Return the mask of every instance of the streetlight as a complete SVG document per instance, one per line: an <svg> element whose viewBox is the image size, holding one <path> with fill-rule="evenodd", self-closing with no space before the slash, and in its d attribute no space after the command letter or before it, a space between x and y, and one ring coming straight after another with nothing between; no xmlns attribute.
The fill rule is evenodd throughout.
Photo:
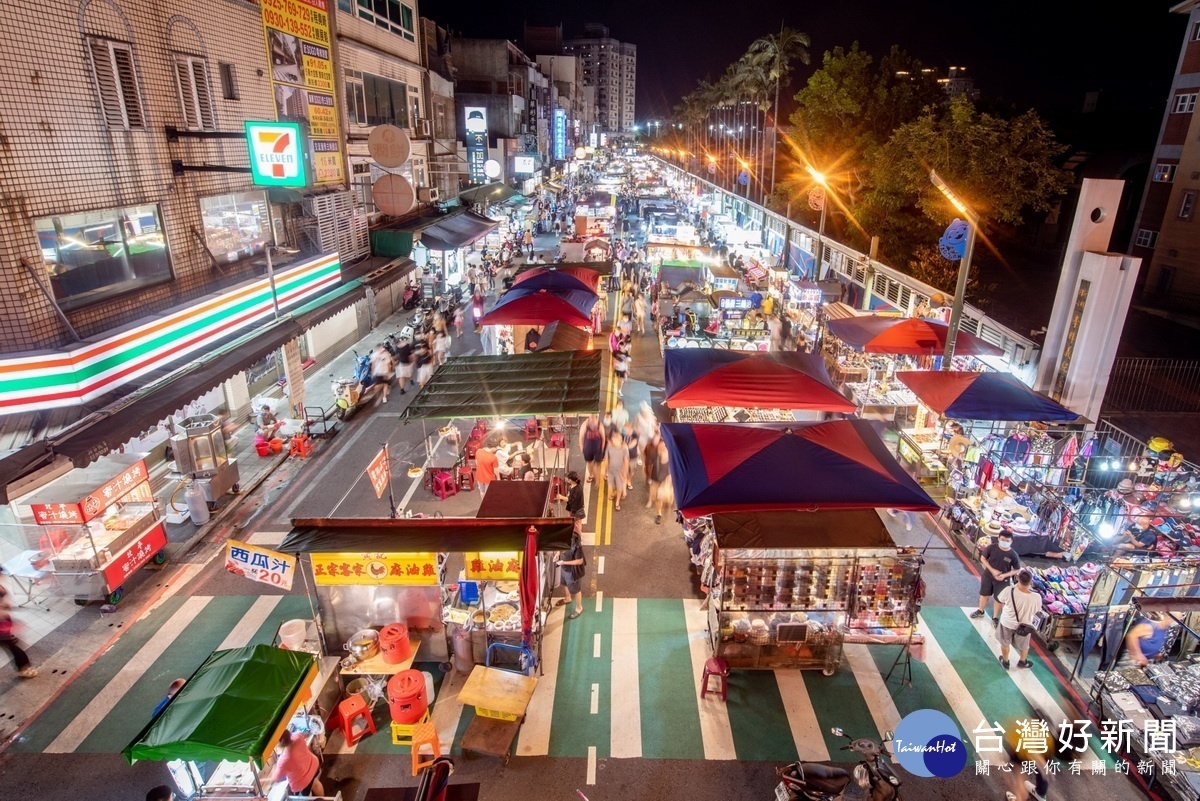
<svg viewBox="0 0 1200 801"><path fill-rule="evenodd" d="M811 166L805 167L810 175L822 188L822 197L821 201L816 259L814 269L814 279L818 281L822 280L823 250L823 236L826 217L826 210L828 203L828 184L825 176Z"/></svg>
<svg viewBox="0 0 1200 801"><path fill-rule="evenodd" d="M965 217L968 223L968 233L963 257L960 263L956 287L944 350L942 370L952 370L951 364L963 312L965 291L967 286L974 243L978 226L978 218L957 196L934 171L930 170L930 179L933 184L949 201L955 209Z"/></svg>

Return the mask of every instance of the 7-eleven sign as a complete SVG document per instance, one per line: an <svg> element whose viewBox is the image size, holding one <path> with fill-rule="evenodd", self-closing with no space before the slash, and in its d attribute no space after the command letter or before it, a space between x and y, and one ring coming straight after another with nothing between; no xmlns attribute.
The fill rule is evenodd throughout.
<svg viewBox="0 0 1200 801"><path fill-rule="evenodd" d="M260 186L286 186L301 187L308 185L308 180L300 124L290 122L260 122L246 121L245 126L253 183Z"/></svg>

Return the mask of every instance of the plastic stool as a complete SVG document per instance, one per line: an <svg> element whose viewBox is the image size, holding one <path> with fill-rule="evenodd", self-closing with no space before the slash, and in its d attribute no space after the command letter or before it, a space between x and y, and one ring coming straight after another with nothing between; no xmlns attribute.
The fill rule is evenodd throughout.
<svg viewBox="0 0 1200 801"><path fill-rule="evenodd" d="M446 497L457 494L458 490L454 477L448 472L440 472L434 476L432 491L440 500L445 500Z"/></svg>
<svg viewBox="0 0 1200 801"><path fill-rule="evenodd" d="M464 464L459 466L457 470L457 485L459 490L464 491L471 491L475 489L475 482L474 473L471 467Z"/></svg>
<svg viewBox="0 0 1200 801"><path fill-rule="evenodd" d="M430 721L413 724L411 737L412 775L417 776L422 768L431 766L440 756L440 745L436 728ZM428 761L423 761L420 754L421 748L427 745L432 748L432 755Z"/></svg>
<svg viewBox="0 0 1200 801"><path fill-rule="evenodd" d="M430 721L429 711L427 710L420 720L412 724L401 724L393 721L390 725L393 744L398 746L411 745L413 737L413 730L415 726L425 723Z"/></svg>
<svg viewBox="0 0 1200 801"><path fill-rule="evenodd" d="M374 734L376 730L374 720L366 702L358 693L339 703L338 708L342 731L348 746L352 746L360 739L368 734ZM355 719L362 719L365 725L361 730L355 733Z"/></svg>
<svg viewBox="0 0 1200 801"><path fill-rule="evenodd" d="M712 691L718 693L719 691L722 701L727 700L727 679L729 675L729 668L726 661L718 657L712 657L706 661L703 669L701 693L701 699L705 698L709 688L710 678L716 678L718 682L718 687Z"/></svg>
<svg viewBox="0 0 1200 801"><path fill-rule="evenodd" d="M539 438L540 434L538 419L534 418L525 422L524 429L524 437L526 441L535 440Z"/></svg>

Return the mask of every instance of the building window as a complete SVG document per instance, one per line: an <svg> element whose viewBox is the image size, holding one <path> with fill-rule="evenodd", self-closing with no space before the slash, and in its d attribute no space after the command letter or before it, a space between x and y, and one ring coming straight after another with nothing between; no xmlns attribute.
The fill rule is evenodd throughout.
<svg viewBox="0 0 1200 801"><path fill-rule="evenodd" d="M219 63L218 66L222 97L227 100L238 100L239 96L236 76L235 65L228 63Z"/></svg>
<svg viewBox="0 0 1200 801"><path fill-rule="evenodd" d="M366 99L363 82L360 78L353 79L348 76L345 82L345 103L349 121L361 126L367 124Z"/></svg>
<svg viewBox="0 0 1200 801"><path fill-rule="evenodd" d="M1196 190L1188 190L1183 192L1181 200L1180 210L1178 215L1180 219L1191 220L1196 199Z"/></svg>
<svg viewBox="0 0 1200 801"><path fill-rule="evenodd" d="M1171 164L1157 163L1153 175L1153 180L1157 182L1173 182L1177 168L1177 164Z"/></svg>
<svg viewBox="0 0 1200 801"><path fill-rule="evenodd" d="M1192 26L1190 37L1190 41L1200 41L1200 22L1195 22Z"/></svg>
<svg viewBox="0 0 1200 801"><path fill-rule="evenodd" d="M153 204L138 207L90 212L36 219L34 223L55 297L64 309L83 306L112 295L171 279L171 273L168 252L158 207Z"/></svg>
<svg viewBox="0 0 1200 801"><path fill-rule="evenodd" d="M1139 229L1136 236L1135 245L1139 247L1151 249L1155 247L1158 232L1146 229Z"/></svg>
<svg viewBox="0 0 1200 801"><path fill-rule="evenodd" d="M260 253L271 240L270 218L268 202L262 190L203 198L200 202L206 246L216 259L225 262L234 262Z"/></svg>
<svg viewBox="0 0 1200 801"><path fill-rule="evenodd" d="M206 60L198 57L176 53L172 54L177 90L181 104L185 127L192 130L215 130L216 126Z"/></svg>
<svg viewBox="0 0 1200 801"><path fill-rule="evenodd" d="M145 129L145 120L132 53L132 46L128 43L93 37L87 40L89 52L100 98L105 123L110 128Z"/></svg>
<svg viewBox="0 0 1200 801"><path fill-rule="evenodd" d="M1173 109L1173 113L1192 113L1195 109L1197 98L1197 93L1181 94L1176 95Z"/></svg>
<svg viewBox="0 0 1200 801"><path fill-rule="evenodd" d="M363 82L365 96L366 118L368 125L394 124L402 128L408 128L407 103L407 86L399 82L364 73Z"/></svg>
<svg viewBox="0 0 1200 801"><path fill-rule="evenodd" d="M370 22L379 27L401 36L411 42L415 42L414 12L412 7L396 0L357 0L359 18Z"/></svg>

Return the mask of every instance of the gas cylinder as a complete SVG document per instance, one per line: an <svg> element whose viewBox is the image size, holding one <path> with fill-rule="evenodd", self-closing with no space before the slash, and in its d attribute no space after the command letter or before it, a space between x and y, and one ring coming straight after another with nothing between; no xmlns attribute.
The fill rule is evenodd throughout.
<svg viewBox="0 0 1200 801"><path fill-rule="evenodd" d="M203 491L194 483L189 483L184 493L184 498L192 523L200 527L210 519L210 511Z"/></svg>

